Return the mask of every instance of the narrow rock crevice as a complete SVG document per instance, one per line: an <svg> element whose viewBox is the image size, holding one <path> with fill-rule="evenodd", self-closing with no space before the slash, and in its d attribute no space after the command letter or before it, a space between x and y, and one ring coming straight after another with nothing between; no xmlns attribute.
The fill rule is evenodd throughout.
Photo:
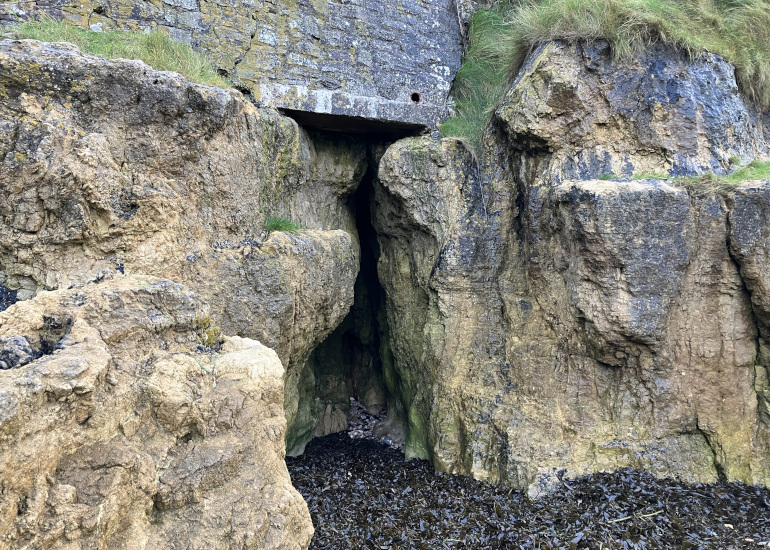
<svg viewBox="0 0 770 550"><path fill-rule="evenodd" d="M727 476L719 456L721 452L716 444L713 442L711 437L698 425L696 428L696 433L703 437L705 442L712 454L713 463L718 479L723 480L727 480Z"/></svg>
<svg viewBox="0 0 770 550"><path fill-rule="evenodd" d="M729 257L735 266L741 280L742 290L748 297L751 304L750 312L750 319L753 325L756 336L755 345L756 346L754 368L754 387L757 397L757 420L770 430L770 402L766 396L770 396L770 359L763 351L764 336L762 323L756 311L751 289L748 286L742 272L742 267L731 242L733 232L731 217L735 203L728 197L726 201L728 212L726 219L726 246Z"/></svg>
<svg viewBox="0 0 770 550"><path fill-rule="evenodd" d="M403 437L399 437L398 422L393 419L403 407L387 388L383 356L388 361L387 340L389 332L385 311L385 294L378 277L377 268L380 251L376 232L372 224L373 185L377 175L378 160L376 152L385 148L381 145L371 145L367 171L357 189L348 200L348 207L354 218L361 249L361 264L355 287L354 303L345 319L313 352L306 367L314 380L312 395L305 393L302 399L312 399L311 408L316 419L311 438L347 430L352 398L364 407L368 414L384 416L387 412L392 412L381 426L375 428L375 436L398 445Z"/></svg>

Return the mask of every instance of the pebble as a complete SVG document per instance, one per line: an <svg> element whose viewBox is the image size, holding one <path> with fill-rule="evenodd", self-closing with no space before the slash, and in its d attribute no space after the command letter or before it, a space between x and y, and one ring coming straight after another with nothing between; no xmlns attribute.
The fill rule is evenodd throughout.
<svg viewBox="0 0 770 550"><path fill-rule="evenodd" d="M362 404L351 396L350 401L350 411L348 415L348 426L347 435L352 439L365 439L380 442L390 447L401 450L403 446L395 442L390 438L386 436L381 437L375 436L373 432L378 423L385 420L387 416L387 408L385 408L378 414L370 414Z"/></svg>

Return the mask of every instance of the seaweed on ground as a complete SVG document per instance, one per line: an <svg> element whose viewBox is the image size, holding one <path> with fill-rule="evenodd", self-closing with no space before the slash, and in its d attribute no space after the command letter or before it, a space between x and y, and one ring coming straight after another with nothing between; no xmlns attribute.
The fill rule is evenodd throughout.
<svg viewBox="0 0 770 550"><path fill-rule="evenodd" d="M770 490L725 482L691 485L679 481L655 479L650 473L627 470L566 480L556 494L532 503L520 491L490 485L468 477L434 473L428 462L417 460L406 461L400 452L371 440L353 440L342 432L312 441L302 456L286 459L294 485L306 499L316 530L311 549L402 549L631 548L770 548Z"/></svg>

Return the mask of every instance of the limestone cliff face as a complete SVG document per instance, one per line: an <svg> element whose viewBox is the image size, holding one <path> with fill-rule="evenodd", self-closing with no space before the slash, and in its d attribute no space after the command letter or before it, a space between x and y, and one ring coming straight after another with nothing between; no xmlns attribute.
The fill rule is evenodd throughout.
<svg viewBox="0 0 770 550"><path fill-rule="evenodd" d="M729 193L689 192L671 180L598 180L603 174L658 170L693 173L725 169L730 155L749 161L768 154L760 114L739 99L728 65L713 56L690 64L672 52L654 50L644 60L614 67L605 50L550 44L533 53L484 137L484 150L477 164L457 141L420 138L399 141L388 150L380 164L375 223L383 250L378 270L386 295L396 382L389 385L407 406L407 453L428 458L439 468L528 489L533 497L553 487L562 476L629 466L691 480L710 481L719 477L770 484L770 419L768 415L767 286L768 261L766 223L770 183L749 181ZM623 107L630 81L640 88L632 109ZM706 94L691 75L724 83ZM678 95L654 98L649 89L679 90ZM648 60L655 71L655 85L648 73Z"/></svg>
<svg viewBox="0 0 770 550"><path fill-rule="evenodd" d="M200 547L301 547L310 535L288 493L266 488L259 500L233 501L231 495L275 482L253 476L258 462L281 461L284 436L289 454L301 453L310 437L343 428L351 388L372 409L388 399L392 424L404 422L407 454L431 459L437 468L528 489L533 497L553 489L562 477L628 466L702 482L720 477L770 485L770 203L770 183L748 182L728 191L686 189L673 179L616 179L643 171L676 175L726 171L733 163L769 158L766 116L740 98L729 66L714 55L692 60L657 47L627 64L613 62L606 46L546 44L531 55L486 132L478 160L459 141L417 137L398 141L384 153L355 139L306 132L273 110L252 106L238 92L198 86L135 61L102 61L64 45L2 40L0 47L0 277L1 384L0 435L32 456L42 448L46 467L34 472L19 462L18 506L3 509L2 529L16 545L59 543L62 536L121 547L169 546L172 530L181 529ZM277 352L283 386L244 388L207 389L206 356L189 351L200 303L171 283L158 283L151 275L186 284L210 304L207 315L227 333L258 340ZM228 340L215 372L226 382L228 362L246 349L264 349L252 341ZM266 217L288 216L309 228L294 234L262 231ZM45 408L68 432L23 427L36 408ZM376 243L360 243L353 211L371 209ZM259 417L271 426L266 458L244 425ZM367 172L370 158L379 158L373 196L351 195ZM238 538L213 544L209 538L229 516L238 516ZM357 276L361 256L376 257L381 288ZM173 290L172 305L143 298L147 286ZM282 392L281 423L274 416L274 392ZM115 465L126 471L120 481L103 478ZM220 500L205 514L197 507L208 498ZM132 281L103 283L119 271ZM229 410L252 396L258 406ZM176 300L196 303L179 312Z"/></svg>
<svg viewBox="0 0 770 550"><path fill-rule="evenodd" d="M178 74L158 72L137 61L108 61L84 55L69 45L46 45L32 41L0 41L0 186L5 198L0 208L0 283L6 306L15 299L27 299L38 293L92 280L105 270L161 276L192 286L211 303L211 317L226 333L257 339L275 349L286 368L287 417L292 428L298 405L298 380L312 350L341 322L353 302L353 288L359 264L359 248L354 221L346 206L347 196L354 190L366 167L366 148L347 139L308 135L291 120L268 109L257 109L237 92L190 84ZM287 216L311 229L294 235L263 233L264 219L277 215ZM312 432L313 419L306 419L300 433Z"/></svg>
<svg viewBox="0 0 770 550"><path fill-rule="evenodd" d="M226 337L219 353L194 351L203 336L200 321L207 316L207 306L198 296L179 284L151 277L115 275L98 282L40 294L0 312L0 342L5 370L0 370L0 477L4 494L0 506L0 527L4 548L235 548L306 549L313 531L308 510L301 496L293 489L283 458L286 423L283 410L284 370L275 352L253 340Z"/></svg>

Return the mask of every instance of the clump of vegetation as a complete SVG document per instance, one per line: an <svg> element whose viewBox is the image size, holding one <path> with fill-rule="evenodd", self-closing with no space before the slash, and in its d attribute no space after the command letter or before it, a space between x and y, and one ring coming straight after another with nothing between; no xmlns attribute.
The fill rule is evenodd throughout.
<svg viewBox="0 0 770 550"><path fill-rule="evenodd" d="M502 100L509 82L509 66L511 62L510 26L504 19L504 9L478 11L470 20L468 36L469 48L464 58L462 66L456 76L453 89L457 115L443 123L440 128L442 134L447 137L455 137L465 142L472 151L478 151L480 137L490 117L492 109Z"/></svg>
<svg viewBox="0 0 770 550"><path fill-rule="evenodd" d="M743 182L753 180L766 180L770 179L770 162L765 162L755 161L744 167L740 168L729 174L721 176L710 173L694 177L675 178L675 183L681 185L689 190L700 194L709 193L723 194L728 193Z"/></svg>
<svg viewBox="0 0 770 550"><path fill-rule="evenodd" d="M299 231L303 228L287 218L281 217L268 217L264 223L264 229L268 232L278 231L291 233Z"/></svg>
<svg viewBox="0 0 770 550"><path fill-rule="evenodd" d="M223 339L221 331L209 316L198 313L194 322L193 326L197 338L200 344L206 348L216 350L220 349Z"/></svg>
<svg viewBox="0 0 770 550"><path fill-rule="evenodd" d="M471 20L469 32L469 47L455 82L456 116L440 126L443 135L461 138L477 148L481 132L528 53L540 43L560 38L572 42L608 39L616 58L628 57L654 42L661 42L692 55L708 50L721 56L736 67L736 76L740 88L762 108L770 106L770 2L766 0L528 0L499 2L496 7L476 13Z"/></svg>
<svg viewBox="0 0 770 550"><path fill-rule="evenodd" d="M719 178L729 182L738 183L743 181L756 180L766 180L770 179L770 162L763 162L755 160L746 166L739 169L725 176L721 176Z"/></svg>
<svg viewBox="0 0 770 550"><path fill-rule="evenodd" d="M12 31L17 39L32 39L48 42L67 42L75 44L85 53L109 59L123 58L130 59L140 59L157 70L178 72L193 82L226 88L230 87L229 83L217 73L210 60L187 45L173 40L168 34L157 30L146 33L117 31L103 32L94 32L81 29L69 24L46 19L39 21L26 21Z"/></svg>
<svg viewBox="0 0 770 550"><path fill-rule="evenodd" d="M717 175L709 173L693 177L674 177L658 173L639 173L632 176L633 180L641 180L664 179L698 194L721 194L728 193L742 182L756 180L770 180L770 162L753 161L748 165L741 167L726 175Z"/></svg>

